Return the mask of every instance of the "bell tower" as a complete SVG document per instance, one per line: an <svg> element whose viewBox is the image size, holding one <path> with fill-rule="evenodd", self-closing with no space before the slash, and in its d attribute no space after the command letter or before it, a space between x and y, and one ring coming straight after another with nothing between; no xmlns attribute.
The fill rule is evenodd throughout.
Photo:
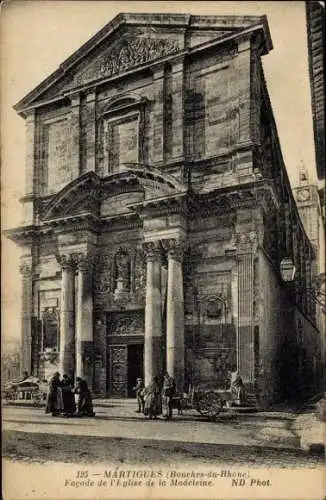
<svg viewBox="0 0 326 500"><path fill-rule="evenodd" d="M311 181L308 171L302 163L299 170L299 181L298 186L293 189L293 191L301 219L308 237L312 244L316 252L316 262L315 273L318 274L324 271L324 233L322 219L322 215L317 184Z"/></svg>

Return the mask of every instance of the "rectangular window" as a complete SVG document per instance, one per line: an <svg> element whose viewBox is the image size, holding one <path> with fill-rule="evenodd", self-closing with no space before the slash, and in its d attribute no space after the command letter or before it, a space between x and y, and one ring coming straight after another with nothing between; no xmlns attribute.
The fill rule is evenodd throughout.
<svg viewBox="0 0 326 500"><path fill-rule="evenodd" d="M110 173L117 172L123 164L139 162L139 123L138 114L119 119L107 121L106 126L106 151L108 171Z"/></svg>

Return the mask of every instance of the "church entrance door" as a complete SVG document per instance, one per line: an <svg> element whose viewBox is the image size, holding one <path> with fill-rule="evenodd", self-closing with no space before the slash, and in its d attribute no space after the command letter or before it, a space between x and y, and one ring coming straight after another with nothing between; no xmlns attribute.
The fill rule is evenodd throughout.
<svg viewBox="0 0 326 500"><path fill-rule="evenodd" d="M135 392L133 388L136 384L137 377L143 378L143 348L144 348L143 344L132 344L128 346L128 358L127 381L128 387L127 389L128 393L128 397L133 398L135 397Z"/></svg>

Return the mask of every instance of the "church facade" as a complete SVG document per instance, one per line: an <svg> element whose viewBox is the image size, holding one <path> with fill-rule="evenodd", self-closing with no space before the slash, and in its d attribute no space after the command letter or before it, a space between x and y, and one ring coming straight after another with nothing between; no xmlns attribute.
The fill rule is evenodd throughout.
<svg viewBox="0 0 326 500"><path fill-rule="evenodd" d="M228 387L230 371L238 369L249 391L268 402L276 399L282 387L289 395L300 376L305 387L317 386L320 369L320 340L315 319L315 306L304 291L311 286L314 251L298 215L283 161L260 58L273 49L266 17L120 14L69 58L57 70L16 105L15 109L26 121L27 140L26 161L26 193L22 200L25 224L7 232L22 248L22 369L46 378L56 370L84 377L98 396L130 397L137 377L144 375L145 383L165 369L176 378L178 391L197 384L218 388ZM295 275L292 283L282 281L282 265ZM304 368L300 367L301 345L304 352Z"/></svg>

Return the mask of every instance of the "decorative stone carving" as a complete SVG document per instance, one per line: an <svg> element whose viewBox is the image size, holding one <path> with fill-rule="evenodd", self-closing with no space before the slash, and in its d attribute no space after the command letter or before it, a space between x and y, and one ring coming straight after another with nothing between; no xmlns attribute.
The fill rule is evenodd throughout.
<svg viewBox="0 0 326 500"><path fill-rule="evenodd" d="M75 267L76 262L74 256L71 254L57 254L56 257L56 259L60 265L61 265L62 269L66 269L70 268Z"/></svg>
<svg viewBox="0 0 326 500"><path fill-rule="evenodd" d="M142 249L138 248L135 255L133 283L134 283L134 293L144 295L146 283L146 261L144 253Z"/></svg>
<svg viewBox="0 0 326 500"><path fill-rule="evenodd" d="M123 249L119 249L114 258L115 266L115 289L114 293L115 295L115 299L119 299L124 298L125 294L128 294L130 290L130 281L131 261L129 253Z"/></svg>
<svg viewBox="0 0 326 500"><path fill-rule="evenodd" d="M87 69L76 75L75 79L75 83L80 84L100 78L107 78L115 74L118 74L131 68L168 55L179 51L179 42L176 40L145 38L131 38L124 39L113 48L108 50L93 63L90 64Z"/></svg>
<svg viewBox="0 0 326 500"><path fill-rule="evenodd" d="M216 320L221 321L219 320L225 319L227 308L227 299L223 293L219 293L211 295L201 296L200 299L201 308L204 318L210 320Z"/></svg>
<svg viewBox="0 0 326 500"><path fill-rule="evenodd" d="M109 331L110 335L144 335L144 316L142 312L136 311L132 312L124 313L117 313L113 314L110 320L109 327Z"/></svg>
<svg viewBox="0 0 326 500"><path fill-rule="evenodd" d="M152 242L147 242L143 244L144 253L145 253L147 261L156 261L160 259L162 259L162 246L160 241L154 241Z"/></svg>
<svg viewBox="0 0 326 500"><path fill-rule="evenodd" d="M110 355L111 377L111 396L125 396L125 386L127 371L127 350L126 346L110 346Z"/></svg>
<svg viewBox="0 0 326 500"><path fill-rule="evenodd" d="M82 253L77 253L72 255L72 258L78 270L82 270L84 271L88 270L92 267L94 259L93 255L89 255Z"/></svg>
<svg viewBox="0 0 326 500"><path fill-rule="evenodd" d="M95 260L96 264L95 278L94 283L94 287L95 293L99 294L104 293L109 293L113 292L113 259L111 255L104 254L102 255L98 255Z"/></svg>
<svg viewBox="0 0 326 500"><path fill-rule="evenodd" d="M255 253L260 243L257 233L255 231L251 231L249 232L236 233L235 238L235 242L238 254L239 253Z"/></svg>
<svg viewBox="0 0 326 500"><path fill-rule="evenodd" d="M32 270L31 265L24 263L19 268L20 274L24 277L30 277L31 275Z"/></svg>
<svg viewBox="0 0 326 500"><path fill-rule="evenodd" d="M162 245L165 251L167 252L168 258L171 258L180 262L182 262L185 249L185 242L183 241L179 241L173 238L169 238L171 239L166 239L162 240Z"/></svg>

